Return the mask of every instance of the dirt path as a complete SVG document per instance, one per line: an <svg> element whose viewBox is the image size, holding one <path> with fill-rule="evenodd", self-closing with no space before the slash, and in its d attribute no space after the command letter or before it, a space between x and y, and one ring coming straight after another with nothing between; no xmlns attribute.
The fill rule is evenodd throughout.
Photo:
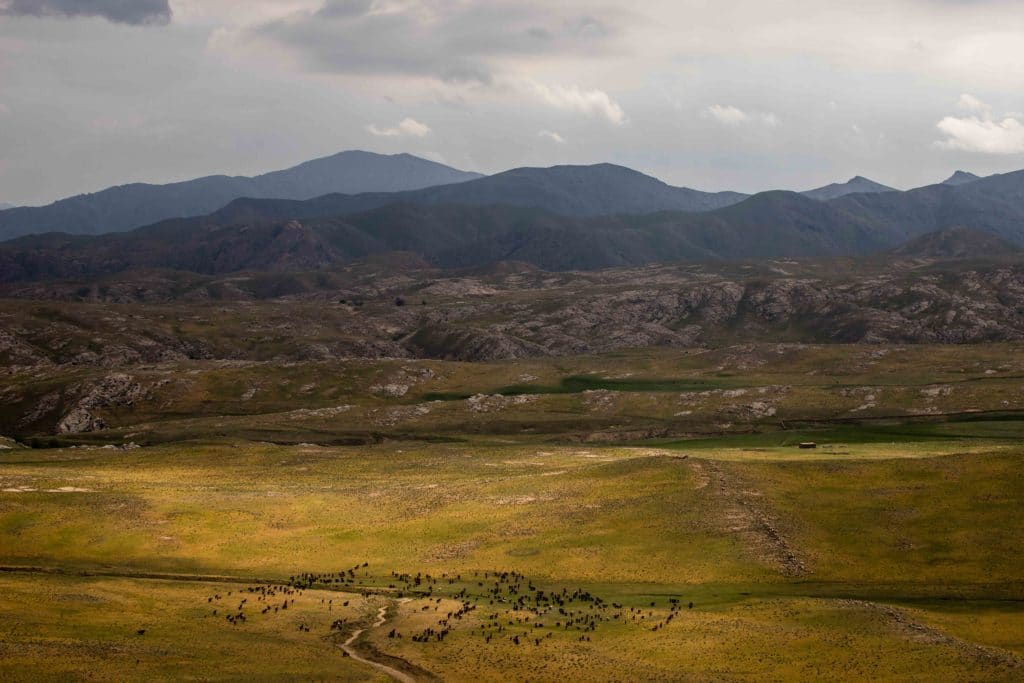
<svg viewBox="0 0 1024 683"><path fill-rule="evenodd" d="M863 600L839 600L839 604L847 605L854 608L867 609L878 614L890 624L894 631L911 640L928 644L950 647L964 657L991 666L1000 666L1012 669L1018 669L1024 666L1024 660L1016 653L1002 648L984 645L961 639L915 620L905 612L889 605Z"/></svg>
<svg viewBox="0 0 1024 683"><path fill-rule="evenodd" d="M387 606L383 606L378 611L376 621L369 627L355 630L340 647L352 659L372 667L386 674L395 680L404 683L416 683L416 679L406 673L386 664L369 659L363 656L353 647L353 643L367 630L377 628L386 623L386 616Z"/></svg>
<svg viewBox="0 0 1024 683"><path fill-rule="evenodd" d="M705 491L719 511L716 525L726 533L738 535L753 555L772 566L783 575L789 577L803 576L809 572L806 563L781 529L780 521L771 510L762 493L752 488L725 465L714 461L691 458L686 461L694 474L696 489Z"/></svg>

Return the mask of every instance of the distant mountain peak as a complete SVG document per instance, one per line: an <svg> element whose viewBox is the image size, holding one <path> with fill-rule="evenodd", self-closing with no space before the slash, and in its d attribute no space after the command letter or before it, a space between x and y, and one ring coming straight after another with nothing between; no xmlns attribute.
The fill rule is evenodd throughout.
<svg viewBox="0 0 1024 683"><path fill-rule="evenodd" d="M897 191L895 189L884 185L858 174L845 183L835 183L800 193L812 199L823 201L834 199L850 194L859 193L876 193Z"/></svg>
<svg viewBox="0 0 1024 683"><path fill-rule="evenodd" d="M957 186L967 184L981 179L981 177L973 173L960 170L956 170L951 176L941 183L942 185Z"/></svg>
<svg viewBox="0 0 1024 683"><path fill-rule="evenodd" d="M651 213L661 211L707 211L733 204L748 197L740 193L726 192L713 193L669 185L662 180L625 166L606 162L589 165L559 165L545 168L531 167L517 168L456 186L438 187L435 193L447 203L484 204L506 204L538 208L557 213L576 216L627 213Z"/></svg>
<svg viewBox="0 0 1024 683"><path fill-rule="evenodd" d="M313 159L305 163L334 159L354 158L371 159L408 159L432 163L437 163L409 153L405 152L390 154L385 154L359 149L352 149L348 150L342 150L335 153Z"/></svg>

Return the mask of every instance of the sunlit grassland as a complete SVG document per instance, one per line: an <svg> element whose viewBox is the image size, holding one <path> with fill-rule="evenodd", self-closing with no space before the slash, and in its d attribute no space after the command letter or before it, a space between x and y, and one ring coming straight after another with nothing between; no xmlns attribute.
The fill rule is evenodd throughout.
<svg viewBox="0 0 1024 683"><path fill-rule="evenodd" d="M1017 673L1012 652L1021 650L1021 612L996 605L962 603L958 612L946 606L901 608L914 626L893 619L889 608L859 601L792 597L743 597L724 603L699 603L656 632L649 627L667 615L665 599L659 595L657 608L644 607L645 622L604 624L581 643L578 632L559 629L549 621L540 629L514 625L488 643L479 631L491 612L507 616L500 608L484 604L444 642L416 643L410 635L436 623L437 611L452 610L459 602L417 599L392 606L388 627L372 631L366 641L376 650L452 680L765 680L920 680L926 671L929 680L1013 680ZM331 620L344 617L364 623L383 598L362 598L331 591L306 591L286 613L253 614L244 626L232 626L213 613L207 597L215 593L237 601L239 585L174 581L10 575L0 577L0 674L7 680L327 680L378 680L371 669L342 656L329 636ZM513 633L523 636L518 646L509 639ZM334 600L332 611L325 610L324 599ZM392 628L402 637L387 637Z"/></svg>
<svg viewBox="0 0 1024 683"><path fill-rule="evenodd" d="M312 680L365 681L378 680L372 671L343 657L341 651L323 639L333 619L347 617L357 619L372 609L372 602L352 595L349 608L342 608L338 592L308 591L287 611L252 619L243 626L232 626L223 619L225 601L238 602L241 584L214 584L193 582L45 576L0 575L0 680L15 681L116 680L120 681L201 680L307 681ZM207 599L215 593L224 595L217 616ZM319 602L326 596L339 603L330 613ZM308 633L298 629L300 623L311 627Z"/></svg>
<svg viewBox="0 0 1024 683"><path fill-rule="evenodd" d="M514 568L544 580L635 584L779 583L783 580L740 533L731 533L721 517L733 503L731 489L753 491L810 565L809 581L932 585L1012 584L1019 581L1024 523L1020 450L1002 443L925 442L883 446L849 445L831 458L820 448L805 457L794 447L757 450L696 448L687 459L651 449L505 446L400 445L342 448L293 447L262 444L182 444L123 452L88 450L14 451L5 456L3 488L36 490L0 493L0 544L3 564L101 567L285 576L299 570L324 571L371 558L378 567L402 571L421 568L428 571ZM709 481L701 462L718 462L716 480ZM861 457L871 447L888 456Z"/></svg>
<svg viewBox="0 0 1024 683"><path fill-rule="evenodd" d="M1024 423L1018 414L1024 382L1013 345L974 349L967 360L944 348L778 347L687 354L657 351L491 364L394 361L283 366L195 364L190 383L171 385L147 408L110 410L113 429L76 438L81 443L139 441L142 449L44 448L0 450L0 565L21 571L0 572L0 680L105 680L214 679L374 680L375 671L341 656L314 590L291 613L234 627L209 613L211 585L183 579L209 575L282 581L299 572L332 572L367 561L367 574L345 590L375 594L352 600L352 620L367 626L379 606L389 605L388 624L364 636L375 649L452 680L870 680L1014 680L1024 653ZM604 623L584 641L572 631L515 646L504 634L488 643L480 633L483 616L505 607L477 599L478 608L442 642L414 643L410 634L434 623L422 597L398 603L392 572L460 575L468 580L440 591L447 606L477 572L519 570L545 591L580 588L662 619L671 596L695 605L657 633L643 624ZM616 430L655 424L695 438L616 437ZM770 400L778 412L759 419L734 412L733 405ZM509 402L479 411L464 397L504 390ZM374 387L408 380L405 395L389 396ZM529 402L510 402L530 385L540 386ZM586 444L590 430L607 430L613 438ZM340 446L350 434L366 438L367 444ZM28 573L25 567L62 571L61 575ZM300 412L341 406L329 415ZM452 400L426 401L432 391Z"/></svg>
<svg viewBox="0 0 1024 683"><path fill-rule="evenodd" d="M389 639L377 631L372 639L376 646L433 670L445 672L454 680L603 680L624 681L699 680L921 680L923 676L931 680L1012 680L1016 672L1007 662L986 660L976 652L966 653L956 643L937 642L931 637L916 637L874 605L842 600L788 598L780 599L746 599L729 604L685 610L677 620L655 632L648 626L617 624L599 629L585 642L556 628L532 629L511 626L511 632L531 634L517 646L506 637L487 642L467 627L441 643L426 645ZM983 631L963 630L990 638L990 643L1020 642L995 633L1003 626L1019 636L1019 613L989 613ZM393 624L401 630L418 624L418 602L403 606ZM649 611L652 622L665 616L663 607ZM935 613L916 610L913 614L932 620Z"/></svg>
<svg viewBox="0 0 1024 683"><path fill-rule="evenodd" d="M372 557L376 565L402 570L410 564L432 570L515 567L535 575L579 580L654 581L732 580L765 573L729 549L736 544L701 519L699 491L685 462L644 456L644 451L421 446L326 449L247 444L237 447L196 444L110 454L99 451L21 451L22 456L45 459L5 467L5 487L26 486L40 491L4 495L0 532L12 540L4 560L11 564L85 563L216 572L290 573L303 569L321 571ZM66 486L88 488L89 492L45 493Z"/></svg>

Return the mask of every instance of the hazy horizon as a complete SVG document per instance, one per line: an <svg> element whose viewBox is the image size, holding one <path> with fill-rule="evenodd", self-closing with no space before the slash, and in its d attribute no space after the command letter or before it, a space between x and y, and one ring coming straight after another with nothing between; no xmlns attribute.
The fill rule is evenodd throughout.
<svg viewBox="0 0 1024 683"><path fill-rule="evenodd" d="M224 175L237 175L250 177L281 170L285 170L309 161L330 157L348 152L367 152L394 156L410 153L404 152L381 153L363 149L350 149L308 159L303 159L280 168L272 168L260 169L250 174L225 174L214 172L199 175L176 178L149 184L170 184L192 180L202 177ZM797 192L802 192L820 188L832 184L844 184L860 177L886 185L889 184L876 178L868 178L861 173L850 177L827 180L814 187L765 187L760 189L743 191L728 187L710 187L686 186L694 189L709 192L732 191L746 192L751 195L763 192L778 190ZM34 204L26 203L20 204L12 202L0 201L0 209L45 206L57 201L78 195L70 195L66 197L58 197ZM126 179L125 181L87 191L79 194L88 194L115 187L141 182L148 182L132 179ZM968 169L956 169L921 186L941 183L955 172L964 172L973 173ZM566 165L570 166L581 165L569 162L538 167L543 168ZM653 173L649 173L640 169L633 169L660 180L665 181ZM890 185L894 189L902 191L913 189L913 187L897 187ZM474 169L458 168L457 170L480 173ZM487 175L499 174L513 168L496 171ZM596 164L613 162L592 162Z"/></svg>

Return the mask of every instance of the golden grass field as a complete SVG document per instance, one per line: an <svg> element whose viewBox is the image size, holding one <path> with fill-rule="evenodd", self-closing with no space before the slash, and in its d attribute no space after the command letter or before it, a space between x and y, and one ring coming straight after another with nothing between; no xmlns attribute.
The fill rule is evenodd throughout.
<svg viewBox="0 0 1024 683"><path fill-rule="evenodd" d="M201 679L292 676L295 680L373 677L373 672L340 655L328 629L330 617L315 598L335 591L309 591L289 617L232 626L208 614L207 595L242 585L188 582L187 575L285 580L299 572L332 572L368 561L361 584L341 587L356 594L372 590L360 619L388 601L399 610L387 626L409 633L422 618L418 604L396 602L390 572L461 575L465 581L437 589L447 599L476 572L515 569L546 590L580 587L627 606L649 606L661 619L671 596L695 605L658 633L632 624L602 624L587 643L563 633L530 648L475 633L478 616L496 607L485 604L440 644L388 639L382 627L367 636L376 649L447 678L550 680L575 673L591 680L761 679L767 666L775 678L916 678L923 670L986 681L1013 678L1024 643L1020 575L1022 526L1018 448L977 443L911 444L829 458L818 452L803 462L793 448L696 448L685 457L662 449L439 445L326 448L249 444L182 444L123 452L99 450L12 451L5 457L0 528L5 566L64 569L68 575L9 572L2 577L4 679L165 677L182 667ZM147 574L176 575L174 580L130 577Z"/></svg>
<svg viewBox="0 0 1024 683"><path fill-rule="evenodd" d="M343 642L361 628L352 652L417 680L642 681L930 680L1007 681L1024 678L1024 423L1011 418L938 422L876 421L784 429L768 424L743 431L609 443L487 429L507 414L480 412L480 432L435 442L409 437L351 446L253 440L259 414L221 420L223 434L161 440L137 449L101 448L99 431L76 447L0 449L0 680L388 680L388 675L342 650ZM610 391L621 413L685 396L659 391ZM1021 380L996 380L1000 405ZM269 410L266 418L284 433L288 422ZM330 416L316 415L317 427L330 434ZM285 610L262 612L286 598L296 601ZM582 401L573 394L554 394L552 401ZM813 451L795 448L807 438L819 443ZM292 441L315 431L306 423ZM369 398L349 398L377 409ZM365 381L380 381L371 367Z"/></svg>

